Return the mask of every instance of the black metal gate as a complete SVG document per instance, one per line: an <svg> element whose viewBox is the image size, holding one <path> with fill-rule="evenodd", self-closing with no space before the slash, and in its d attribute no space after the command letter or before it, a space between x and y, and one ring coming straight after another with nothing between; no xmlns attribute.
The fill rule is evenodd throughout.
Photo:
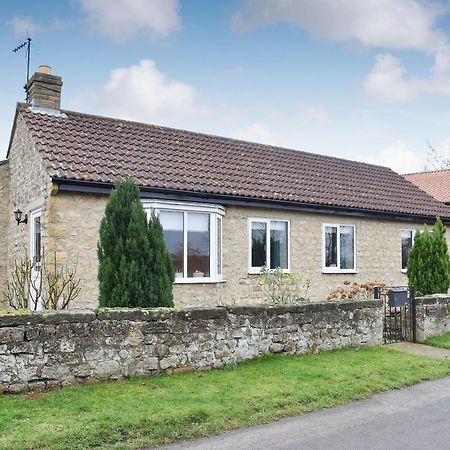
<svg viewBox="0 0 450 450"><path fill-rule="evenodd" d="M382 299L384 315L383 318L383 338L385 344L404 341L416 342L416 306L415 289L403 286L401 287L388 287L374 288L374 299Z"/></svg>

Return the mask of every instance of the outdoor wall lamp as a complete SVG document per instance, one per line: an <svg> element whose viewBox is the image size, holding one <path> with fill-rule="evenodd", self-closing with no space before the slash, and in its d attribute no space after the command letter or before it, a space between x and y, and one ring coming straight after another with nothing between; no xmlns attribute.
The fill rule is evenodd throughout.
<svg viewBox="0 0 450 450"><path fill-rule="evenodd" d="M17 222L18 225L22 223L23 223L27 224L28 220L28 217L26 213L25 216L22 220L22 212L20 209L16 209L18 210L14 211L15 218Z"/></svg>

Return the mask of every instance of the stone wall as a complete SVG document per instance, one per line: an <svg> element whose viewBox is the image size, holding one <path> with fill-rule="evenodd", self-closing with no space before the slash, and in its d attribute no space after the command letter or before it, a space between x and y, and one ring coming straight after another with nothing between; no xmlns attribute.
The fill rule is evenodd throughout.
<svg viewBox="0 0 450 450"><path fill-rule="evenodd" d="M272 307L261 306L174 310L116 310L53 312L41 312L0 316L0 386L4 391L15 392L27 389L43 389L48 387L106 379L158 373L162 371L180 371L198 369L220 368L227 364L248 359L270 352L296 354L326 350L348 346L377 345L382 343L382 301L346 301Z"/></svg>
<svg viewBox="0 0 450 450"><path fill-rule="evenodd" d="M424 342L429 338L441 335L450 332L450 298L448 295L437 294L430 296L417 298L417 342Z"/></svg>

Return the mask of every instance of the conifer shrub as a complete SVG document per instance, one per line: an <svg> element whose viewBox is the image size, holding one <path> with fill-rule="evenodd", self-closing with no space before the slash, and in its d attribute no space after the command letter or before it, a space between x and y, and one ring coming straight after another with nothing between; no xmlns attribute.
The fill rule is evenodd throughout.
<svg viewBox="0 0 450 450"><path fill-rule="evenodd" d="M174 273L173 264L165 246L161 226L157 217L153 213L150 225L140 199L139 188L131 177L116 180L115 186L108 201L103 218L100 225L100 238L98 244L98 250L99 268L98 272L99 288L99 301L101 307L140 307L173 306L172 293L172 284L174 280ZM155 220L160 228L154 225Z"/></svg>
<svg viewBox="0 0 450 450"><path fill-rule="evenodd" d="M173 306L173 293L172 288L175 277L175 272L172 258L167 249L164 240L163 229L158 216L153 210L148 225L148 236L150 247L152 250L152 255L150 263L150 272L151 282L149 288L149 294L150 306L164 306L169 307Z"/></svg>
<svg viewBox="0 0 450 450"><path fill-rule="evenodd" d="M408 267L407 272L409 285L415 287L418 293L425 295L440 293L447 293L450 286L450 262L448 252L448 248L445 234L446 228L438 217L433 227L433 231L431 234L427 228L422 232L416 232L414 239L414 243L408 255Z"/></svg>

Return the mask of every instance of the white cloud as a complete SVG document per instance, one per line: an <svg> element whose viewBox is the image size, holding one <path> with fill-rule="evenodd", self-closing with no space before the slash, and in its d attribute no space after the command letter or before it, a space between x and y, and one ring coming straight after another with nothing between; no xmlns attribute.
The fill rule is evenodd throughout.
<svg viewBox="0 0 450 450"><path fill-rule="evenodd" d="M35 36L39 32L43 30L42 26L36 23L29 17L14 17L9 23L12 28L15 35L19 37Z"/></svg>
<svg viewBox="0 0 450 450"><path fill-rule="evenodd" d="M304 107L302 112L299 117L301 121L310 124L323 124L329 120L329 115L324 105L320 104L309 104Z"/></svg>
<svg viewBox="0 0 450 450"><path fill-rule="evenodd" d="M271 131L264 124L260 123L254 123L246 126L242 128L236 130L231 134L233 138L254 142L265 144L274 144L275 137Z"/></svg>
<svg viewBox="0 0 450 450"><path fill-rule="evenodd" d="M232 18L232 25L234 29L244 31L256 26L282 22L300 26L314 36L341 42L354 42L367 47L377 47L399 49L417 49L434 51L439 44L445 41L445 36L441 32L434 29L436 22L447 11L442 2L424 2L417 0L287 0L280 1L266 0L245 0L240 10L236 12Z"/></svg>
<svg viewBox="0 0 450 450"><path fill-rule="evenodd" d="M96 109L105 114L127 119L148 122L172 122L176 117L206 114L207 110L200 103L198 90L193 86L180 81L170 79L158 70L154 61L144 58L139 64L113 70L106 82L95 95Z"/></svg>
<svg viewBox="0 0 450 450"><path fill-rule="evenodd" d="M95 33L103 35L117 42L125 42L140 36L161 37L165 37L181 28L181 18L179 14L179 4L178 0L77 0L86 14L88 23L91 30Z"/></svg>
<svg viewBox="0 0 450 450"><path fill-rule="evenodd" d="M450 95L450 45L442 45L437 51L435 57L435 63L430 72L430 76L420 78L407 76L407 72L398 58L388 54L377 56L375 64L363 82L363 88L367 94L376 99L386 101L406 101L411 100L422 94L433 95Z"/></svg>
<svg viewBox="0 0 450 450"><path fill-rule="evenodd" d="M450 47L448 36L437 28L438 20L450 12L450 4L441 0L424 2L420 0L288 0L281 1L262 0L244 0L243 7L232 17L232 26L238 30L247 30L253 27L280 22L300 26L314 36L335 41L361 45L368 48L377 48L397 50L412 49L434 56L435 62L428 77L416 77L408 75L400 60L391 54L381 54L376 57L375 64L363 83L364 91L374 98L384 101L409 101L420 95L450 95Z"/></svg>
<svg viewBox="0 0 450 450"><path fill-rule="evenodd" d="M401 140L397 140L371 156L360 159L365 162L389 167L393 170L399 173L410 173L423 170L424 166L424 161L413 151L408 148Z"/></svg>

